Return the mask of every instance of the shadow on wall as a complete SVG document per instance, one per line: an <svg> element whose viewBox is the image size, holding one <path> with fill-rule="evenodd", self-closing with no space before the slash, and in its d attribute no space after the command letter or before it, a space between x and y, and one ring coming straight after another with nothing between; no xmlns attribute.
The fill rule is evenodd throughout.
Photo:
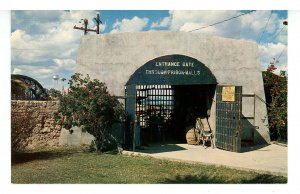
<svg viewBox="0 0 300 194"><path fill-rule="evenodd" d="M59 139L59 145L82 146L80 145L91 145L91 142L95 139L94 136L85 131L82 130L82 127L78 127L76 126L72 128L72 133L69 132L71 131L64 129L62 129L61 132ZM112 140L110 141L115 141L119 143L123 143L123 137L124 131L122 123L114 123L111 130L111 136Z"/></svg>
<svg viewBox="0 0 300 194"><path fill-rule="evenodd" d="M242 123L243 127L241 136L242 144L242 152L245 152L254 150L259 149L268 145L269 145L266 141L257 130L255 126L247 119L242 115Z"/></svg>
<svg viewBox="0 0 300 194"><path fill-rule="evenodd" d="M90 145L92 141L94 138L92 135L87 132L83 132L81 127L77 127L77 126L72 128L72 133L69 132L69 130L63 129L62 128L61 133L59 139L59 145L77 145L75 146L84 145Z"/></svg>

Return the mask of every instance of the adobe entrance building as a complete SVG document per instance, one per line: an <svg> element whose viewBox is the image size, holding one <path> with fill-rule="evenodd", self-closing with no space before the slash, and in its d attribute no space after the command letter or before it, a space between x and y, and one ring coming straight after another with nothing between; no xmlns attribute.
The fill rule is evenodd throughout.
<svg viewBox="0 0 300 194"><path fill-rule="evenodd" d="M251 143L256 145L270 142L266 105L264 101L265 97L258 50L258 45L253 42L216 37L184 32L162 31L151 31L147 32L139 32L82 36L75 73L89 74L91 78L96 78L106 83L110 92L117 96L123 96L125 108L134 124L135 128L133 136L136 146L146 143L173 140L184 141L186 128L194 124L197 117L207 117L211 128L214 134L217 147L227 150L239 152L242 145ZM128 130L124 136L125 140L129 134ZM161 123L154 126L153 123Z"/></svg>

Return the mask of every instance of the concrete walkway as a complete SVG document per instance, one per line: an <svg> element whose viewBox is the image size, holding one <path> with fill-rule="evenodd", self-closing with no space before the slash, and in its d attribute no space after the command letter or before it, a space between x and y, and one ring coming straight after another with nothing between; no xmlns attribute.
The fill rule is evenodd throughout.
<svg viewBox="0 0 300 194"><path fill-rule="evenodd" d="M135 152L127 151L123 151L124 154L137 154L151 156L155 158L167 159L183 161L190 162L198 162L202 163L209 164L221 165L233 168L247 170L252 170L260 172L265 172L274 174L279 175L287 176L287 147L279 145L273 144L268 145L264 147L250 147L245 150L241 153L236 153L222 150L217 148L213 149L210 147L204 147L200 145L176 144L154 144L142 150L138 150Z"/></svg>

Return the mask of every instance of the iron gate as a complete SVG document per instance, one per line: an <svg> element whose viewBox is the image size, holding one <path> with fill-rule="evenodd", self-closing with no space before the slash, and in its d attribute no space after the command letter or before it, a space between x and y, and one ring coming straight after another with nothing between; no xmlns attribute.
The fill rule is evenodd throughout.
<svg viewBox="0 0 300 194"><path fill-rule="evenodd" d="M143 128L148 127L148 123L147 121L151 116L155 116L159 117L165 122L166 122L171 119L171 115L173 114L174 110L174 91L171 85L137 85L136 88L136 115L139 119L140 125Z"/></svg>
<svg viewBox="0 0 300 194"><path fill-rule="evenodd" d="M242 86L217 86L216 91L216 147L226 150L236 152L241 152L241 129L242 107ZM224 94L223 88L231 88L232 94ZM225 95L227 95L228 99L225 99Z"/></svg>

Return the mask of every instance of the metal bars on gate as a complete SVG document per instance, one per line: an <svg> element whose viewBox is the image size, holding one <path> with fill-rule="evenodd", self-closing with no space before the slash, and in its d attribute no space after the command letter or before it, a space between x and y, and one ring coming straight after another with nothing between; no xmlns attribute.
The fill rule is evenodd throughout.
<svg viewBox="0 0 300 194"><path fill-rule="evenodd" d="M216 95L216 146L222 149L235 152L241 152L241 128L242 106L242 86L235 86L234 95L234 101L230 102L226 101L222 101L222 92L223 86L217 86Z"/></svg>
<svg viewBox="0 0 300 194"><path fill-rule="evenodd" d="M172 86L170 85L137 85L136 88L136 97L137 101L136 106L136 116L139 117L140 125L143 128L148 127L147 118L148 120L150 116L157 115L155 116L160 116L166 121L171 119L171 116L174 112L174 90Z"/></svg>

